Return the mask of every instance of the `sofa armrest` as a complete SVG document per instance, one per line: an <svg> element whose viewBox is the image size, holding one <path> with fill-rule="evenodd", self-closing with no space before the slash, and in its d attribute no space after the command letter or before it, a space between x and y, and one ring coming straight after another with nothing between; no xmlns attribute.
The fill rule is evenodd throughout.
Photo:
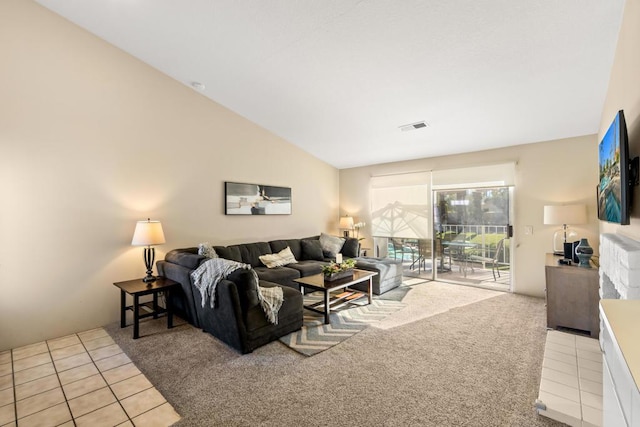
<svg viewBox="0 0 640 427"><path fill-rule="evenodd" d="M237 288L234 282L227 280L221 280L218 284L216 290L216 300L213 309L206 300L204 308L199 301L197 308L198 316L202 329L243 353L249 352L247 344L247 333Z"/></svg>
<svg viewBox="0 0 640 427"><path fill-rule="evenodd" d="M195 307L195 303L200 296L199 291L193 287L190 275L192 270L181 265L161 260L156 263L157 269L159 275L175 281L180 284L180 292L170 292L171 300L166 303L171 304L175 313L183 318L195 326L200 327Z"/></svg>

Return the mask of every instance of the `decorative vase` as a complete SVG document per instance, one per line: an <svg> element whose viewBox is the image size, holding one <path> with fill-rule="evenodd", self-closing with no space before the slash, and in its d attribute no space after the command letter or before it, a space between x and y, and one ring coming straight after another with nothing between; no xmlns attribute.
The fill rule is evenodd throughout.
<svg viewBox="0 0 640 427"><path fill-rule="evenodd" d="M589 244L588 240L585 238L581 238L580 241L576 247L575 252L579 260L579 267L587 268L591 268L590 261L593 255L593 248Z"/></svg>
<svg viewBox="0 0 640 427"><path fill-rule="evenodd" d="M334 281L340 279L348 278L352 278L354 273L353 268L349 268L351 269L348 269L329 274L325 274L324 276L324 280L327 281Z"/></svg>

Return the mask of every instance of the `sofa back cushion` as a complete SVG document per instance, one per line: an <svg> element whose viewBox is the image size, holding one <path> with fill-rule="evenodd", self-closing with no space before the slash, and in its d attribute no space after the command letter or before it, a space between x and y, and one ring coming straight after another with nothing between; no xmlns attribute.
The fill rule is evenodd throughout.
<svg viewBox="0 0 640 427"><path fill-rule="evenodd" d="M296 260L302 260L302 252L301 243L300 239L288 239L286 240L280 240L270 241L269 244L271 248L272 253L277 253L288 247L290 248Z"/></svg>
<svg viewBox="0 0 640 427"><path fill-rule="evenodd" d="M344 257L350 258L354 258L359 256L359 242L357 238L347 238L345 242L342 247L341 252Z"/></svg>
<svg viewBox="0 0 640 427"><path fill-rule="evenodd" d="M302 253L301 258L297 258L303 260L308 260L323 261L324 257L322 247L319 240L313 239L303 239L301 241Z"/></svg>
<svg viewBox="0 0 640 427"><path fill-rule="evenodd" d="M252 272L244 269L239 269L227 275L227 279L235 283L240 301L242 311L246 314L249 309L260 304L258 296L257 283Z"/></svg>
<svg viewBox="0 0 640 427"><path fill-rule="evenodd" d="M272 253L269 243L265 242L255 242L257 243L252 243L236 245L240 248L240 252L242 257L242 262L248 264L249 264L253 267L264 266L259 257L262 255L268 254Z"/></svg>
<svg viewBox="0 0 640 427"><path fill-rule="evenodd" d="M236 246L231 246L227 247L221 246L214 246L214 249L220 258L222 258L239 262L243 262L240 248L237 244Z"/></svg>

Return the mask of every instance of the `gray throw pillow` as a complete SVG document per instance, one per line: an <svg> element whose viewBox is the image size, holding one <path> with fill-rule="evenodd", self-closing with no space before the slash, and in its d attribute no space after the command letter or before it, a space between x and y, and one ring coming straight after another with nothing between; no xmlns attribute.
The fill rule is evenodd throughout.
<svg viewBox="0 0 640 427"><path fill-rule="evenodd" d="M204 256L208 258L218 258L218 255L212 245L208 242L203 242L205 243L200 243L198 246L198 254Z"/></svg>
<svg viewBox="0 0 640 427"><path fill-rule="evenodd" d="M346 239L335 236L328 235L323 233L321 233L319 241L322 247L323 253L325 257L330 258L334 258L336 254L340 252Z"/></svg>

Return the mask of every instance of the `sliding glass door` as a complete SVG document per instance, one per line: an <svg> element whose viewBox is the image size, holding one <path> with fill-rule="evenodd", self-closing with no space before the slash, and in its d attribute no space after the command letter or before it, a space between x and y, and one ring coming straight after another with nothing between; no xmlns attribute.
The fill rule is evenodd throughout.
<svg viewBox="0 0 640 427"><path fill-rule="evenodd" d="M511 265L510 244L511 228L510 224L511 210L512 187L499 186L487 188L461 188L434 190L433 195L433 223L434 249L433 254L435 280L507 290L511 290Z"/></svg>

